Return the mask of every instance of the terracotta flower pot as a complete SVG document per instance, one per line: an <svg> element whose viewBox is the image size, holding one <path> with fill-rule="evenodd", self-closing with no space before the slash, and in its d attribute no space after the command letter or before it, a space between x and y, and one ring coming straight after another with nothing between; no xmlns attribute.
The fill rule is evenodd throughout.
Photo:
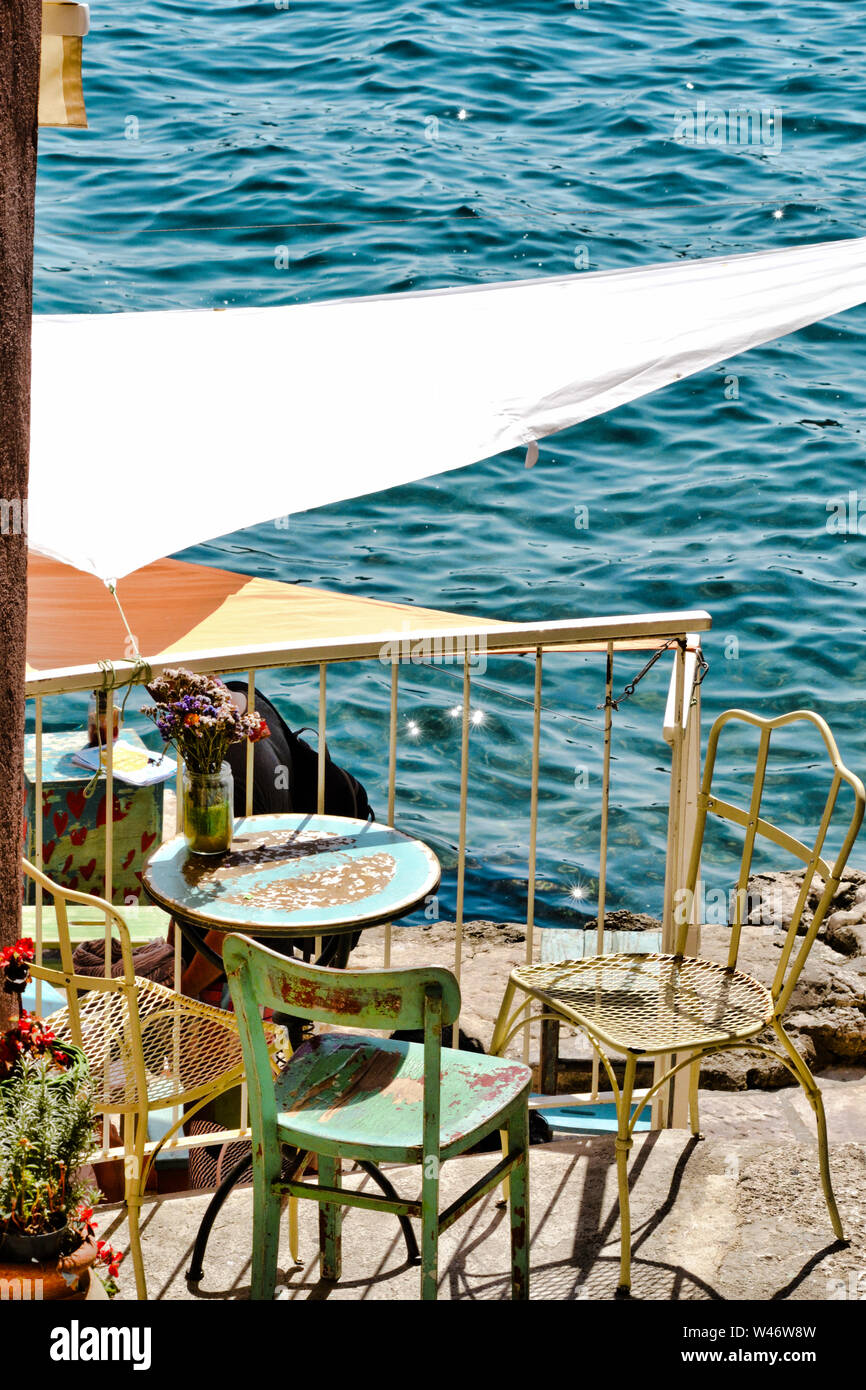
<svg viewBox="0 0 866 1390"><path fill-rule="evenodd" d="M61 1300L81 1301L85 1299L90 1288L91 1268L97 1257L96 1239L88 1236L72 1253L44 1261L12 1262L5 1254L0 1254L0 1300L48 1301Z"/></svg>

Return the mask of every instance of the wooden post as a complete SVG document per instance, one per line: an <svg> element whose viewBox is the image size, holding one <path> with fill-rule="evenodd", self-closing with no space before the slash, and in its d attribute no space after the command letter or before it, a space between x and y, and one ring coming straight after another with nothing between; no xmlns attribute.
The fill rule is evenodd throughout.
<svg viewBox="0 0 866 1390"><path fill-rule="evenodd" d="M13 943L20 934L23 783L24 694L27 588L26 513L30 417L30 369L34 221L41 30L41 0L5 0L0 9L0 306L0 602L0 765L3 769L3 791L0 800L0 947ZM9 1024L13 996L0 992L0 1032Z"/></svg>

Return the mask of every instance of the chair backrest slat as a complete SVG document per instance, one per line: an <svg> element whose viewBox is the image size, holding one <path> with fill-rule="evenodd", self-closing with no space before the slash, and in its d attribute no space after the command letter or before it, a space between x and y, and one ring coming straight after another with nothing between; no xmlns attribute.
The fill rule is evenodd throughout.
<svg viewBox="0 0 866 1390"><path fill-rule="evenodd" d="M82 1030L80 1000L81 995L100 993L105 1007L106 1019L110 1019L112 994L123 993L126 1013L124 1045L128 1050L128 1063L134 1073L138 1096L147 1096L147 1084L132 946L128 927L122 915L106 900L59 885L24 858L22 865L24 873L44 890L52 899L56 918L62 970L58 971L42 966L33 965L31 974L65 991L69 1031L73 1042L87 1050ZM116 930L121 950L122 973L112 978L110 952L106 951L105 978L75 974L68 914L69 902L103 913L108 924Z"/></svg>
<svg viewBox="0 0 866 1390"><path fill-rule="evenodd" d="M407 970L353 971L314 966L291 960L264 946L256 945L255 955L249 957L259 1004L309 1020L340 1026L386 1030L418 1030L424 1027L425 987L436 984L441 990L443 1027L458 1017L460 1005L459 987L451 971L430 966ZM235 943L246 938L232 934L225 939L223 957L228 972L233 961L247 958L246 952L238 952Z"/></svg>
<svg viewBox="0 0 866 1390"><path fill-rule="evenodd" d="M223 959L240 1031L253 1129L264 1147L265 1163L278 1168L279 1160L275 1137L275 1102L273 1086L269 1084L270 1059L261 1018L262 1006L312 1021L375 1030L424 1030L424 1101L423 1146L425 1155L438 1155L440 1114L439 1087L442 1029L459 1017L460 989L451 971L438 968L354 972L318 967L287 958L241 935L231 934L224 940Z"/></svg>
<svg viewBox="0 0 866 1390"><path fill-rule="evenodd" d="M784 1010L833 898L863 819L866 800L863 784L843 763L831 731L822 717L811 711L799 710L769 719L742 710L728 710L717 718L710 731L686 888L687 904L694 902L708 814L736 825L745 832L737 884L728 965L730 969L736 968L755 847L758 836L773 842L804 865L804 876L786 933L772 988L777 1015ZM798 722L808 722L820 731L834 773L815 840L811 847L774 825L761 814L771 737L778 728ZM760 729L760 741L748 810L711 794L720 734L723 728L734 720ZM846 783L854 793L854 808L839 852L831 866L822 851L837 807L839 791ZM824 879L824 889L798 951L793 951L816 873ZM691 911L680 920L676 946L677 954L684 954Z"/></svg>

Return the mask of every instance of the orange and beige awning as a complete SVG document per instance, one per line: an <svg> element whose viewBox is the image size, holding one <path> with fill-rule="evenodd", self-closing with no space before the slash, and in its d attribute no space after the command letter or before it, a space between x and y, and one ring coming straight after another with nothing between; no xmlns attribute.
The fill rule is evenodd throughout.
<svg viewBox="0 0 866 1390"><path fill-rule="evenodd" d="M30 551L28 590L27 695L90 689L102 683L104 668L113 666L121 680L130 678L137 657L153 667L177 664L200 670L225 671L377 658L383 661L477 661L480 656L531 651L540 646L566 651L651 650L684 633L698 633L710 627L709 615L700 611L554 620L543 623L518 624L242 575L173 559L162 559L132 573L117 584L115 597L101 579Z"/></svg>
<svg viewBox="0 0 866 1390"><path fill-rule="evenodd" d="M275 649L299 643L388 635L405 631L436 631L497 625L441 611L244 575L173 559L161 559L129 575L117 584L118 604L105 584L96 577L30 551L28 591L27 680L104 662L121 663L132 661L137 651L149 662L183 661L207 653L217 666L219 655L267 645ZM132 645L119 604L135 641Z"/></svg>

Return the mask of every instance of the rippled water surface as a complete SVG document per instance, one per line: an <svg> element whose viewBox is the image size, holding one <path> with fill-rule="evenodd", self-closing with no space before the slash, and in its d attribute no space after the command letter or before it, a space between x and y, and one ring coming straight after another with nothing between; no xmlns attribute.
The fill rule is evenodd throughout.
<svg viewBox="0 0 866 1390"><path fill-rule="evenodd" d="M866 23L859 7L841 1L713 4L487 0L349 0L225 3L95 0L84 60L90 131L40 133L35 302L39 311L89 312L288 302L611 268L863 234ZM738 704L775 712L806 703L827 715L853 768L866 771L861 698L866 676L863 538L827 530L828 504L862 487L864 309L815 326L546 441L531 473L514 453L430 481L295 517L286 531L269 523L195 548L184 557L274 577L513 620L694 607L712 612L705 713ZM545 674L539 845L540 921L562 924L593 908L598 870L601 666L598 660L551 657ZM531 670L517 659L492 663L475 686L467 906L471 913L515 918L525 910ZM609 905L659 911L662 891L667 759L661 728L668 671L665 659L615 718ZM453 911L459 752L459 674L412 668L403 672L398 817L434 844L446 866L442 910ZM349 666L331 674L331 751L366 782L375 806L385 809L388 691L384 678ZM744 107L764 114L763 144L696 145L675 140L678 118L702 102L714 113ZM817 807L806 776L812 745L793 739L772 790L790 823ZM297 725L314 719L315 677L266 673L261 684ZM129 479L130 491L158 506L171 505L169 458L161 481ZM50 711L58 727L84 715L70 699ZM255 459L238 460L241 485L254 485ZM642 662L617 658L618 687ZM589 527L575 529L579 507L589 508Z"/></svg>

